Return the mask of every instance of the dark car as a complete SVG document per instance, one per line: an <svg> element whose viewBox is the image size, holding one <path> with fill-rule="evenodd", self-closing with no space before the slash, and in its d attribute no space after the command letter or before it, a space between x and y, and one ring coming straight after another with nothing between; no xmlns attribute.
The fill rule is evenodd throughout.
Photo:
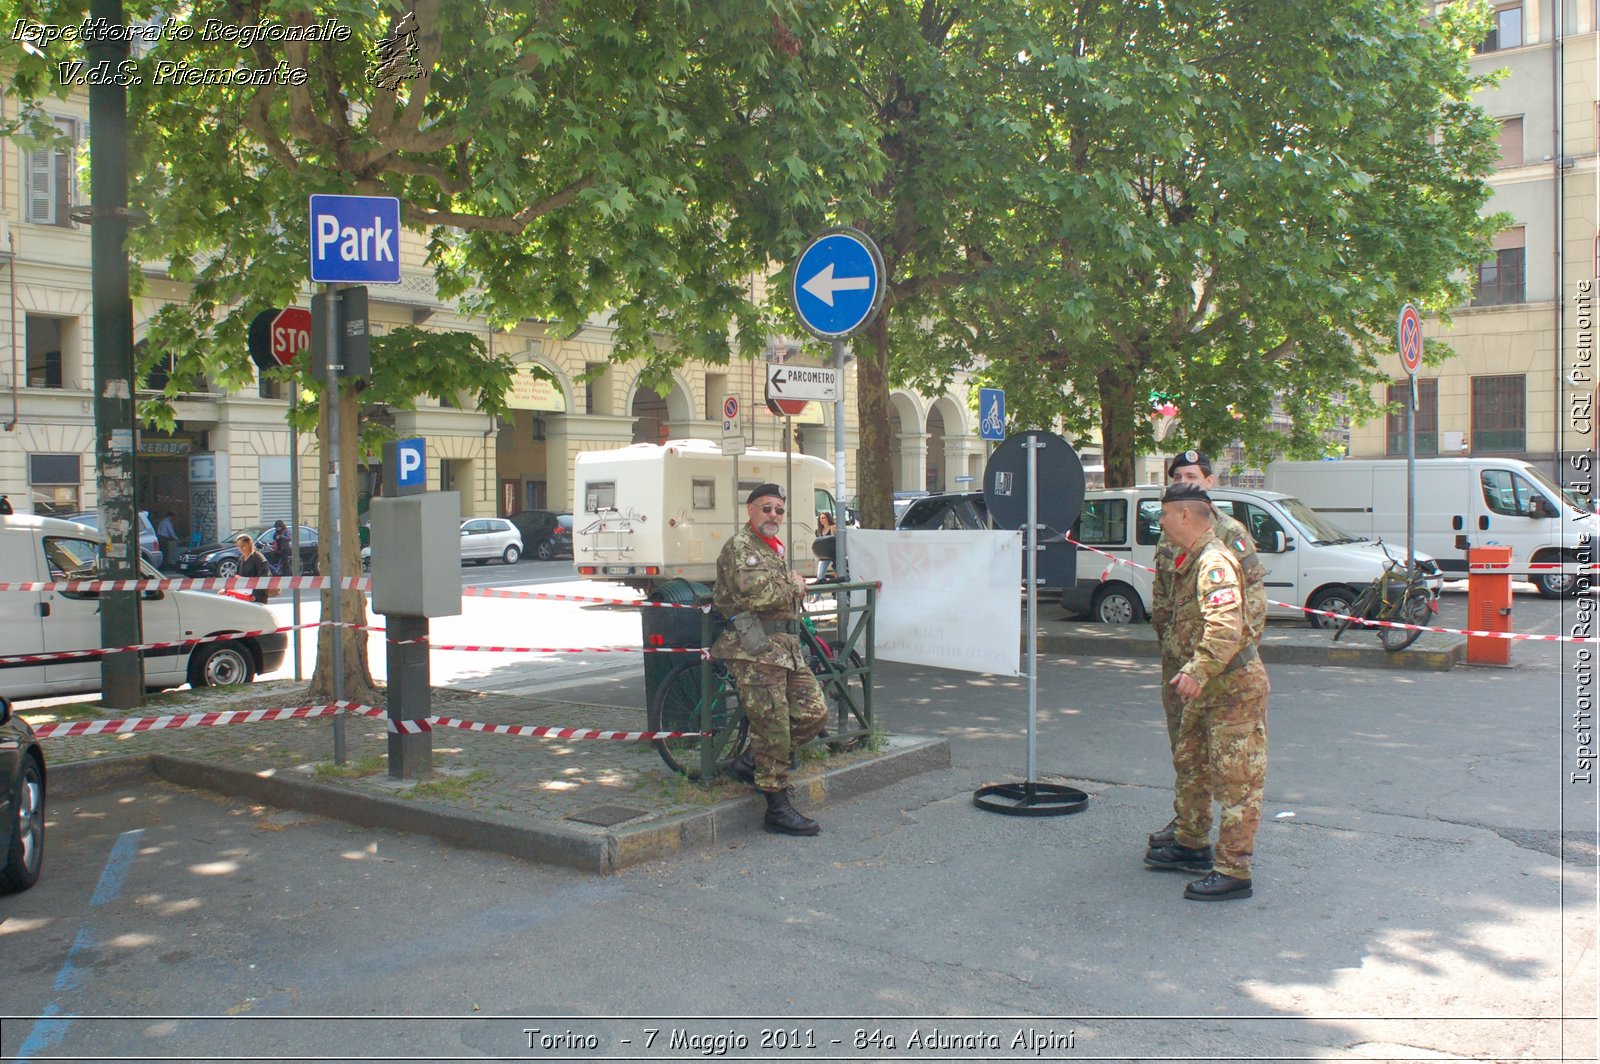
<svg viewBox="0 0 1600 1064"><path fill-rule="evenodd" d="M235 542L238 535L249 534L255 541L257 550L262 552L269 562L276 563L276 556L272 548L274 525L256 525L243 528L230 534L226 542L213 543L183 552L178 569L184 576L206 576L229 577L237 575L241 554ZM317 575L318 531L302 524L299 529L300 559L301 574Z"/></svg>
<svg viewBox="0 0 1600 1064"><path fill-rule="evenodd" d="M145 561L159 570L165 560L159 538L147 511L139 511L140 533L140 552ZM85 511L66 515L64 519L98 530L99 526L99 518L98 511Z"/></svg>
<svg viewBox="0 0 1600 1064"><path fill-rule="evenodd" d="M42 751L29 723L14 714L9 700L0 697L0 893L12 893L28 889L37 882L42 866L45 824L45 764Z"/></svg>
<svg viewBox="0 0 1600 1064"><path fill-rule="evenodd" d="M573 516L569 513L560 513L548 510L525 510L511 514L508 518L517 528L522 538L525 552L541 560L573 557Z"/></svg>
<svg viewBox="0 0 1600 1064"><path fill-rule="evenodd" d="M989 528L989 514L984 494L980 492L952 492L935 494L912 499L896 524L899 530L981 530ZM1041 589L1063 589L1073 587L1076 582L1076 552L1074 547L1065 541L1062 531L1046 527L1041 530L1039 541L1042 548L1037 566ZM1026 558L1022 567L1026 570Z"/></svg>

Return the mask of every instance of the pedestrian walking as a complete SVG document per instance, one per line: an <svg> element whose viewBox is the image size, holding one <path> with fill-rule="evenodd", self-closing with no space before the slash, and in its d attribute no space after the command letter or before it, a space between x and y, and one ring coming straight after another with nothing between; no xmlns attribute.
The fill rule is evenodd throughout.
<svg viewBox="0 0 1600 1064"><path fill-rule="evenodd" d="M237 576L250 578L269 577L274 575L273 569L262 553L256 550L255 543L251 536L246 533L237 536L235 541L241 556ZM266 588L256 588L249 592L253 601L264 604L267 602L269 593Z"/></svg>
<svg viewBox="0 0 1600 1064"><path fill-rule="evenodd" d="M178 545L179 537L175 523L175 513L169 510L163 516L157 526L156 533L163 555L163 568L175 568L178 562Z"/></svg>
<svg viewBox="0 0 1600 1064"><path fill-rule="evenodd" d="M1194 900L1233 900L1252 896L1251 862L1260 815L1267 759L1266 718L1269 682L1245 620L1244 579L1236 555L1217 538L1208 493L1195 483L1171 484L1162 497L1161 528L1176 548L1169 634L1182 663L1170 683L1184 704L1173 755L1176 820L1172 842L1150 848L1143 859L1150 867L1210 873L1186 886L1184 897ZM1214 800L1221 806L1215 851L1210 843Z"/></svg>
<svg viewBox="0 0 1600 1064"><path fill-rule="evenodd" d="M779 833L808 836L819 833L819 825L793 808L788 787L793 752L823 731L827 710L821 689L806 663L798 632L806 591L803 577L788 568L784 545L778 536L786 509L783 489L773 482L755 487L747 498L748 520L722 548L718 560L713 602L732 623L714 642L711 653L727 662L750 726L750 744L728 768L731 775L760 789L766 800L765 829Z"/></svg>
<svg viewBox="0 0 1600 1064"><path fill-rule="evenodd" d="M818 521L815 534L816 538L829 537L836 537L837 531L837 525L832 514L825 511L818 514ZM832 575L835 570L834 560L818 558L817 563L816 579L820 581L825 579Z"/></svg>
<svg viewBox="0 0 1600 1064"><path fill-rule="evenodd" d="M275 522L272 540L273 551L275 556L273 564L277 573L281 575L290 573L290 554L293 549L290 534L284 521L280 519Z"/></svg>
<svg viewBox="0 0 1600 1064"><path fill-rule="evenodd" d="M1168 637L1172 612L1175 547L1163 534L1155 553L1155 574L1152 584L1151 622L1162 649L1161 694L1170 749L1175 750L1184 702L1170 683L1183 663L1177 648ZM1259 646L1266 619L1265 565L1260 558L1253 536L1241 523L1219 510L1212 504L1213 524L1218 538L1235 556L1243 573L1245 618L1253 645ZM1215 486L1215 478L1209 458L1192 448L1175 456L1167 466L1169 484L1186 483L1197 484L1208 492ZM1148 843L1152 848L1173 842L1174 819L1148 836Z"/></svg>

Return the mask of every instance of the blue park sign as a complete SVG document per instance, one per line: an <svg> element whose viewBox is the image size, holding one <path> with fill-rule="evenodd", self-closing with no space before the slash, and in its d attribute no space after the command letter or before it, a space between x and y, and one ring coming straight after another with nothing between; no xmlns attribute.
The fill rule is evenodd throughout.
<svg viewBox="0 0 1600 1064"><path fill-rule="evenodd" d="M392 197L314 194L310 196L309 217L310 279L317 283L400 284L399 244L400 212L399 199Z"/></svg>

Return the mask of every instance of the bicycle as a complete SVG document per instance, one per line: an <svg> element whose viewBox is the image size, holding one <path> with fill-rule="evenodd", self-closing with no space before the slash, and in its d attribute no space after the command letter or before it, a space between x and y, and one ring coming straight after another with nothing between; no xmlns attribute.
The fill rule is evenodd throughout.
<svg viewBox="0 0 1600 1064"><path fill-rule="evenodd" d="M1410 574L1379 539L1378 544L1386 558L1385 571L1364 588L1348 608L1348 615L1339 620L1333 636L1335 642L1353 625L1376 628L1385 651L1396 652L1405 649L1418 639L1422 633L1417 627L1401 628L1375 625L1368 622L1392 622L1415 626L1425 625L1438 608L1437 600L1420 575Z"/></svg>
<svg viewBox="0 0 1600 1064"><path fill-rule="evenodd" d="M694 781L721 774L748 744L749 724L739 700L737 688L725 662L711 657L686 663L671 671L661 682L647 710L647 725L651 731L678 731L700 733L681 738L652 740L666 766ZM856 628L837 641L826 640L817 631L809 615L802 618L798 635L810 670L817 678L838 729L817 739L841 750L863 739L871 730L871 687L866 681L871 665L851 646L865 635L870 647L870 603ZM727 621L710 613L702 628L704 645L709 646Z"/></svg>

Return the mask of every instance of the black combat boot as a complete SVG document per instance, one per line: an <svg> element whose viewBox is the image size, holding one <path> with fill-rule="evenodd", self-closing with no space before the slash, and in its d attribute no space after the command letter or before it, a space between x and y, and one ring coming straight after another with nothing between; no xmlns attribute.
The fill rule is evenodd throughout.
<svg viewBox="0 0 1600 1064"><path fill-rule="evenodd" d="M1201 873L1211 871L1213 866L1213 852L1210 845L1197 848L1184 847L1175 842L1166 846L1149 848L1144 858L1144 863L1148 866L1161 869L1188 871Z"/></svg>
<svg viewBox="0 0 1600 1064"><path fill-rule="evenodd" d="M747 745L743 751L727 766L726 771L728 775L737 780L753 786L755 782L755 766L753 748Z"/></svg>
<svg viewBox="0 0 1600 1064"><path fill-rule="evenodd" d="M1148 846L1153 849L1174 844L1176 840L1175 834L1176 822L1175 818L1164 827L1149 834L1147 838Z"/></svg>
<svg viewBox="0 0 1600 1064"><path fill-rule="evenodd" d="M777 791L763 792L767 803L767 809L764 820L764 828L770 832L801 836L814 836L820 832L820 825L797 811L790 802L789 792L787 788Z"/></svg>

